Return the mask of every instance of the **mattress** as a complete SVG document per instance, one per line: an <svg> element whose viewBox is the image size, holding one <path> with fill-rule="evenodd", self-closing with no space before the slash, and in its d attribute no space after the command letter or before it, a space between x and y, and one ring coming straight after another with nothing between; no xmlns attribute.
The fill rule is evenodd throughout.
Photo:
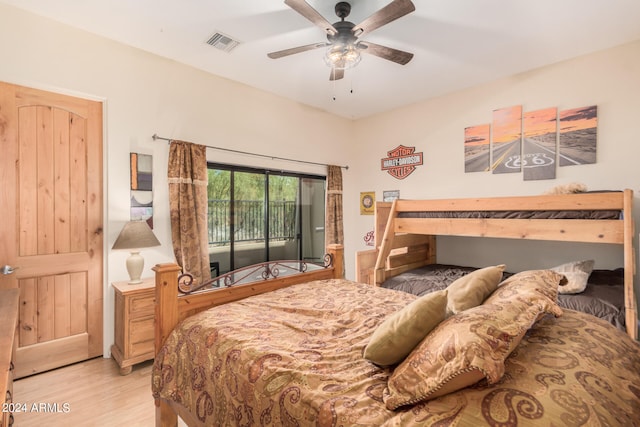
<svg viewBox="0 0 640 427"><path fill-rule="evenodd" d="M625 331L624 280L624 268L612 270L595 270L591 273L587 287L584 292L576 294L559 294L558 303L561 307L587 313L603 319L620 329ZM433 264L420 268L411 270L389 279L383 283L382 287L401 291L420 296L436 291L444 289L455 280L477 269L473 267L442 264ZM509 277L512 273L504 272L503 279Z"/></svg>
<svg viewBox="0 0 640 427"><path fill-rule="evenodd" d="M617 220L621 218L621 211L617 210L557 210L553 210L549 211L440 211L418 212L398 212L398 218L453 218L476 219L486 219L490 218L497 219L571 219L594 220L603 220L610 219Z"/></svg>

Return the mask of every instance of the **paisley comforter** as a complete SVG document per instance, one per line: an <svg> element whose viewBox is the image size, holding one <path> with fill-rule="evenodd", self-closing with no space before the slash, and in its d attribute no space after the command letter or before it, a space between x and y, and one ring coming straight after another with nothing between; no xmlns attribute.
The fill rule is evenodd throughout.
<svg viewBox="0 0 640 427"><path fill-rule="evenodd" d="M532 327L505 363L505 374L499 382L490 386L484 382L432 400L393 411L386 409L383 399L387 380L394 369L378 367L362 357L363 350L376 327L388 316L416 298L410 294L344 280L331 279L298 285L213 308L186 319L174 330L156 356L152 377L153 397L171 401L189 411L202 425L213 426L475 426L485 425L516 426L601 425L624 426L640 425L640 345L609 324L588 314L567 310L562 317L545 316Z"/></svg>

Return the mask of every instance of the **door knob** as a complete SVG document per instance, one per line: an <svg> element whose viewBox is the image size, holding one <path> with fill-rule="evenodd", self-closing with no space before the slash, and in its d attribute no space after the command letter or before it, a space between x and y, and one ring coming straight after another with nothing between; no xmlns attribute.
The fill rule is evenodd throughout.
<svg viewBox="0 0 640 427"><path fill-rule="evenodd" d="M13 267L8 265L4 265L0 270L0 274L7 275L12 274L16 269L17 271L18 267Z"/></svg>

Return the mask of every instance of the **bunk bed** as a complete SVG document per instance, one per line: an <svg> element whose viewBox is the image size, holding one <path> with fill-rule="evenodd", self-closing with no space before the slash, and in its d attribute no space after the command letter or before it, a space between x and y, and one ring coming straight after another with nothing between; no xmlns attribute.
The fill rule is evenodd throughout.
<svg viewBox="0 0 640 427"><path fill-rule="evenodd" d="M178 415L188 426L355 426L512 425L527 426L550 425L560 420L574 424L631 425L640 418L640 345L607 322L573 310L561 310L554 301L562 275L546 270L521 272L511 277L483 303L438 322L404 359L387 366L372 359L367 350L388 321L424 302L421 297L342 278L342 246L331 246L327 249L334 264L311 268L292 261L293 273L280 274L278 263L231 272L198 290L175 264L156 265L155 333L156 352L151 381L156 407L156 426L176 427ZM405 337L405 329L389 330L388 337Z"/></svg>
<svg viewBox="0 0 640 427"><path fill-rule="evenodd" d="M634 288L635 260L634 248L633 193L631 189L611 191L535 196L424 200L400 200L376 203L375 222L376 249L358 252L356 256L356 280L381 286L393 282L401 283L404 275L429 274L433 267L451 271L452 266L441 266L437 264L436 236L493 237L497 238L614 244L623 247L622 267L615 271L594 271L586 292L574 295L559 295L559 302L566 308L584 307L596 298L604 298L602 304L610 306L618 305L627 334L636 340L638 327L636 298ZM465 265L453 274L450 281L469 271ZM607 300L607 296L592 295L593 290L611 295L611 299L618 299L616 303ZM617 285L609 286L607 279L613 280ZM578 299L583 299L586 303L578 304ZM438 270L437 275L447 274Z"/></svg>

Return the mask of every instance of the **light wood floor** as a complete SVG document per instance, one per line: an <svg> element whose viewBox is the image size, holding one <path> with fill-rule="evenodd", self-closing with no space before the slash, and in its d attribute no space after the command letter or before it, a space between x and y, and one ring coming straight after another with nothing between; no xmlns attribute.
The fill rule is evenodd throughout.
<svg viewBox="0 0 640 427"><path fill-rule="evenodd" d="M120 376L118 366L114 360L101 357L84 362L14 381L14 402L26 404L28 412L14 414L16 427L65 426L91 427L96 426L154 426L155 409L151 392L151 361L135 365L131 374L124 376ZM48 409L55 409L56 403L60 412L31 412L34 402L37 409L41 403L48 404ZM69 408L65 413L65 403ZM179 426L186 426L180 421Z"/></svg>

